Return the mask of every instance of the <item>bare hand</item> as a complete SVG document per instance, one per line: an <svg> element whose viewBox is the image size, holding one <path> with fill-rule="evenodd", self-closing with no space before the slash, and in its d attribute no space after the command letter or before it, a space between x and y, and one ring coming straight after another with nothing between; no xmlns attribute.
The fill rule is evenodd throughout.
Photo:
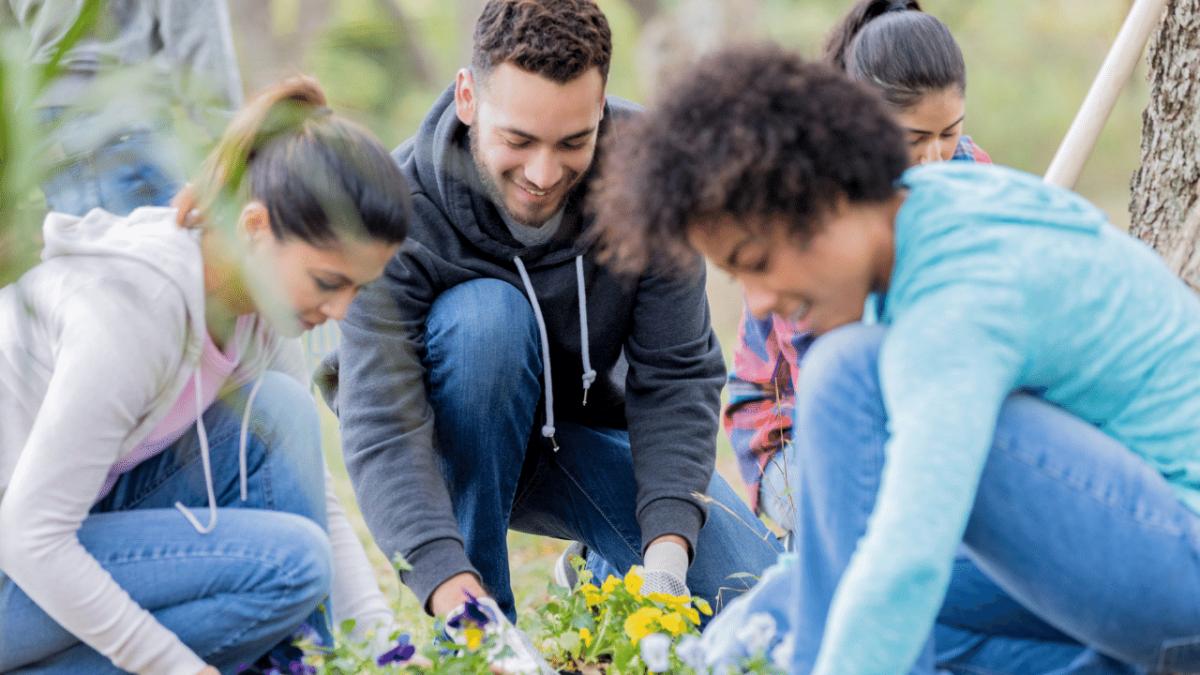
<svg viewBox="0 0 1200 675"><path fill-rule="evenodd" d="M203 226L205 222L203 216L197 208L196 194L193 187L190 183L184 185L171 201L169 205L177 210L176 225L186 229L197 229Z"/></svg>
<svg viewBox="0 0 1200 675"><path fill-rule="evenodd" d="M433 614L437 616L443 616L463 604L467 599L466 593L470 593L473 597L479 598L487 595L476 576L470 573L460 573L444 581L431 595L429 603Z"/></svg>
<svg viewBox="0 0 1200 675"><path fill-rule="evenodd" d="M197 675L220 675L220 673L215 667L211 666L207 666L197 673Z"/></svg>

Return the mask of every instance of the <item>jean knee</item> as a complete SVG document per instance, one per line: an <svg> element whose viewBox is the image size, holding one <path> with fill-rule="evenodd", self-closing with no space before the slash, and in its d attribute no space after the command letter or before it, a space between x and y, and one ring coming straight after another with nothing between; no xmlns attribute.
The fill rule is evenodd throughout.
<svg viewBox="0 0 1200 675"><path fill-rule="evenodd" d="M298 513L324 521L325 475L321 443L320 424L315 402L308 389L291 377L278 372L269 371L264 374L257 394L252 403L248 432L256 442L248 447L249 453L262 452L260 461L270 466L269 480L276 486L273 495L279 509ZM247 406L248 400L240 403Z"/></svg>
<svg viewBox="0 0 1200 675"><path fill-rule="evenodd" d="M795 408L796 428L803 429L811 422L841 418L847 408L857 409L859 418L864 414L882 416L884 411L879 387L878 368L879 351L887 330L882 326L855 323L837 329L816 339L800 363L800 375L797 383Z"/></svg>
<svg viewBox="0 0 1200 675"><path fill-rule="evenodd" d="M426 343L430 370L444 369L469 364L468 378L477 385L472 390L487 392L489 382L506 382L523 369L538 376L541 370L540 342L536 320L530 302L520 290L506 282L495 279L476 279L451 288L440 295L431 308L427 325Z"/></svg>
<svg viewBox="0 0 1200 675"><path fill-rule="evenodd" d="M271 535L277 546L284 574L280 581L286 588L294 603L304 615L310 612L331 593L333 578L333 557L329 537L321 527L309 519L286 513L278 513L272 518Z"/></svg>

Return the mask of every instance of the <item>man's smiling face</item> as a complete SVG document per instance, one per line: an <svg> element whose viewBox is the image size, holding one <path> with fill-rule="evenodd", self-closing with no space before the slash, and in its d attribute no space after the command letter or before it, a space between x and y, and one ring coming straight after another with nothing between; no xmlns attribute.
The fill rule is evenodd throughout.
<svg viewBox="0 0 1200 675"><path fill-rule="evenodd" d="M471 152L489 197L515 221L528 226L541 226L561 209L571 190L582 180L594 158L598 131L604 108L604 80L598 68L591 68L566 83L560 83L521 69L509 62L497 66L480 82L467 71L460 72L456 88L456 111L461 121L470 126Z"/></svg>

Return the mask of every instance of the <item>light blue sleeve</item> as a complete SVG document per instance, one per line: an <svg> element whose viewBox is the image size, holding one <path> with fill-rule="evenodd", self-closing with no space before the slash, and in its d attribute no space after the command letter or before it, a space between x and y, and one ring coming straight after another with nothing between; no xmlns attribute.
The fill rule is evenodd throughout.
<svg viewBox="0 0 1200 675"><path fill-rule="evenodd" d="M991 443L1000 406L1017 382L1021 370L1029 320L1016 289L1001 284L943 286L910 305L890 328L880 354L880 378L890 431L880 491L866 531L834 596L814 673L844 675L909 672L930 633L948 585L954 554L961 540Z"/></svg>

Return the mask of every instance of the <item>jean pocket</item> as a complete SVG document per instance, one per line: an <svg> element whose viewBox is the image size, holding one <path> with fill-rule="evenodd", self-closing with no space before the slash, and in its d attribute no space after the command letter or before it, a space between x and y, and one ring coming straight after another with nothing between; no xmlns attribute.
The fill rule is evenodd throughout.
<svg viewBox="0 0 1200 675"><path fill-rule="evenodd" d="M1177 638L1164 641L1160 651L1156 672L1177 675L1182 675L1186 673L1200 673L1200 634L1191 637Z"/></svg>

